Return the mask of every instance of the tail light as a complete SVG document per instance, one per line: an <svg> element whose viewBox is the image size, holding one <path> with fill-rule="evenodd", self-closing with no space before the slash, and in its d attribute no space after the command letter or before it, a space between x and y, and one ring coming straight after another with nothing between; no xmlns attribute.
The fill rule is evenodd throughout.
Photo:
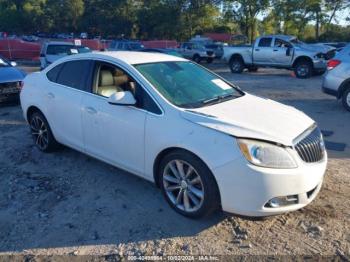
<svg viewBox="0 0 350 262"><path fill-rule="evenodd" d="M327 69L330 70L334 69L334 68L340 64L341 64L341 61L336 59L332 59L328 61L327 65Z"/></svg>

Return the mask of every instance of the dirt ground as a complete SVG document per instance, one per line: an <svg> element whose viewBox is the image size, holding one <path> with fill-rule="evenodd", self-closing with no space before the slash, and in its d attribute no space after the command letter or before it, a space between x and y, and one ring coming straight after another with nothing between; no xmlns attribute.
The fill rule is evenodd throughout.
<svg viewBox="0 0 350 262"><path fill-rule="evenodd" d="M33 144L28 127L23 119L20 106L0 106L0 254L48 255L67 254L71 256L84 255L104 255L117 254L122 257L128 254L141 255L226 255L314 255L331 256L336 255L344 259L350 257L350 114L332 97L322 94L321 89L322 78L318 76L304 80L293 78L288 70L261 69L256 73L245 73L238 75L229 74L227 67L216 64L210 67L246 91L291 105L305 112L317 121L324 133L329 155L329 163L323 187L315 201L302 210L261 220L254 220L220 213L201 220L191 220L183 217L172 211L163 198L159 190L152 184L125 172L67 148L51 154L45 154L38 151Z"/></svg>

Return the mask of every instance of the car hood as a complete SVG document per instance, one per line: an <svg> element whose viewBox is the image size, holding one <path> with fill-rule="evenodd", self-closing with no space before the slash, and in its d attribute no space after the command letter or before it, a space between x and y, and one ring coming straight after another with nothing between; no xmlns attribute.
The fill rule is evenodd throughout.
<svg viewBox="0 0 350 262"><path fill-rule="evenodd" d="M25 73L19 69L12 67L0 67L0 83L11 82L21 81L25 77Z"/></svg>
<svg viewBox="0 0 350 262"><path fill-rule="evenodd" d="M311 52L320 53L326 53L330 51L335 50L335 48L322 44L298 44L297 46L302 49L305 49Z"/></svg>
<svg viewBox="0 0 350 262"><path fill-rule="evenodd" d="M201 108L186 110L181 113L184 118L194 123L223 132L236 137L256 139L274 142L289 146L293 146L293 140L315 123L314 121L306 115L293 107L284 105L269 99L260 98L246 93L245 95L239 98L213 105Z"/></svg>

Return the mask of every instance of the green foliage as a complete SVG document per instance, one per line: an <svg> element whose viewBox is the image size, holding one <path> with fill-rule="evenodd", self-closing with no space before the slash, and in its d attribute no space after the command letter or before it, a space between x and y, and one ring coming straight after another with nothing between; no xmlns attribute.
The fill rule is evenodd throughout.
<svg viewBox="0 0 350 262"><path fill-rule="evenodd" d="M186 40L195 35L207 32L215 32L237 34L243 34L252 42L258 35L279 33L296 35L300 38L312 41L317 40L350 40L349 28L333 25L341 19L340 14L349 16L350 5L350 0L195 0L0 0L0 31L21 34L33 33L37 31L65 33L76 32L87 32L94 35L147 39L169 39Z"/></svg>

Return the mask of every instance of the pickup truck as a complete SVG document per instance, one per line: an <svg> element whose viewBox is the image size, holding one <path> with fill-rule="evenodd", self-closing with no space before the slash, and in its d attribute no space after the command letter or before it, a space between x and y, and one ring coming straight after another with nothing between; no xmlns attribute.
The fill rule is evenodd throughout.
<svg viewBox="0 0 350 262"><path fill-rule="evenodd" d="M331 59L335 54L335 48L321 44L307 44L302 42L293 36L283 35L270 35L257 38L252 46L236 46L224 47L224 54L223 58L229 65L232 73L240 73L246 68L250 71L257 71L259 67L269 67L282 68L294 70L296 77L301 78L309 78L313 73L320 74L325 72L327 68L327 60Z"/></svg>
<svg viewBox="0 0 350 262"><path fill-rule="evenodd" d="M191 59L197 63L199 63L204 60L208 63L212 63L215 57L215 55L214 50L207 48L203 45L197 43L191 42L186 42L181 44L181 45L176 51L182 55L184 57L188 59Z"/></svg>

